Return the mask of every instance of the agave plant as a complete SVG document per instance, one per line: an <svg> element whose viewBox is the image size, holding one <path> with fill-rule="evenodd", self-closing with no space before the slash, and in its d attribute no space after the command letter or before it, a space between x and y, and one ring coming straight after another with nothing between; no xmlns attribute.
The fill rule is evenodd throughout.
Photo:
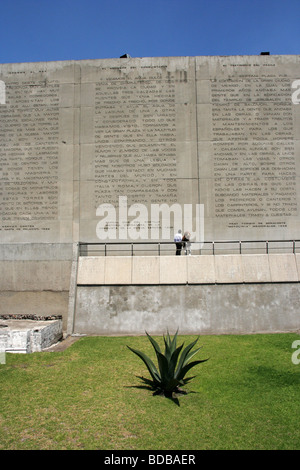
<svg viewBox="0 0 300 470"><path fill-rule="evenodd" d="M184 385L192 378L185 378L188 371L193 367L208 360L207 359L190 362L191 358L201 349L201 347L193 351L192 350L199 338L199 337L182 350L184 343L177 348L177 331L172 340L168 332L166 337L164 336L165 351L163 355L157 342L146 332L147 336L151 343L155 351L158 363L158 369L147 355L140 351L127 346L135 354L143 360L151 376L152 380L143 379L146 383L150 384L157 393L162 393L166 396L172 396L173 393L185 393L178 387Z"/></svg>

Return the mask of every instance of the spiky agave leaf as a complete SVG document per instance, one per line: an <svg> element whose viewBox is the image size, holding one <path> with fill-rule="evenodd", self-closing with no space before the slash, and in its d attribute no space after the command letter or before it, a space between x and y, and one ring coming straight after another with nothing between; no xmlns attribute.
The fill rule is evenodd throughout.
<svg viewBox="0 0 300 470"><path fill-rule="evenodd" d="M177 377L179 374L182 368L192 356L196 354L200 348L196 351L192 352L190 356L189 355L190 352L197 342L199 338L199 336L198 336L195 341L194 341L188 345L186 347L183 351L180 357L177 368L175 373L175 377Z"/></svg>
<svg viewBox="0 0 300 470"><path fill-rule="evenodd" d="M181 369L177 375L176 377L180 382L181 383L184 378L184 377L189 370L196 365L207 361L209 359L205 359L203 360L199 360L191 362L187 364L183 367Z"/></svg>
<svg viewBox="0 0 300 470"><path fill-rule="evenodd" d="M144 353L140 351L127 346L128 348L129 349L139 357L140 357L145 364L155 384L160 384L161 380L161 378L152 360Z"/></svg>
<svg viewBox="0 0 300 470"><path fill-rule="evenodd" d="M164 367L162 378L162 382L164 386L164 388L167 392L171 392L177 388L181 383L180 380L175 377L175 369L177 364L178 358L183 346L183 344L174 350L170 358L165 362L164 363Z"/></svg>
<svg viewBox="0 0 300 470"><path fill-rule="evenodd" d="M159 370L160 373L161 383L165 387L170 378L168 372L168 368L169 364L167 358L161 353L157 353L157 357Z"/></svg>
<svg viewBox="0 0 300 470"><path fill-rule="evenodd" d="M149 335L147 331L146 330L146 334L148 338L155 350L155 351L160 352L161 352L161 350L159 344L155 341L153 337Z"/></svg>
<svg viewBox="0 0 300 470"><path fill-rule="evenodd" d="M193 342L188 345L184 350L181 355L175 375L175 376L181 383L186 374L190 369L198 364L202 363L207 361L209 359L200 360L192 362L189 362L193 356L195 356L201 348L201 347L193 351L192 350L199 338L199 335L198 338Z"/></svg>
<svg viewBox="0 0 300 470"><path fill-rule="evenodd" d="M180 390L177 386L186 384L191 379L185 379L184 377L189 370L196 365L207 361L208 359L201 360L190 362L191 359L201 348L192 351L192 349L198 341L199 337L185 348L181 354L184 343L180 346L176 348L177 335L178 329L172 340L168 331L166 338L164 335L165 351L163 355L157 342L146 332L147 336L155 351L158 363L158 371L151 359L145 354L128 346L129 349L140 357L146 365L153 380L153 387L168 394Z"/></svg>
<svg viewBox="0 0 300 470"><path fill-rule="evenodd" d="M167 330L167 335L166 339L164 335L163 339L164 337L165 349L165 355L169 361L176 348L177 344L177 340L178 328L172 340L171 339L168 331Z"/></svg>
<svg viewBox="0 0 300 470"><path fill-rule="evenodd" d="M175 378L175 371L180 353L183 347L183 344L176 348L173 352L170 358L169 363L169 375L170 375Z"/></svg>
<svg viewBox="0 0 300 470"><path fill-rule="evenodd" d="M157 342L146 332L147 336L155 350L157 358L160 375L161 383L163 387L168 389L171 387L170 382L174 383L173 387L177 386L179 382L174 377L174 373L177 362L178 356L183 346L176 348L177 331L172 340L171 339L168 331L166 339L164 336L165 348L165 354L162 354L161 350Z"/></svg>

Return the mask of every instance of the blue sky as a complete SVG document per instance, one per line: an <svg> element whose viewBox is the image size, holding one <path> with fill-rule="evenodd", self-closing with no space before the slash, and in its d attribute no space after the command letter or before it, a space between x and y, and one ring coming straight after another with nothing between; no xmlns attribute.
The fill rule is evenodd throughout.
<svg viewBox="0 0 300 470"><path fill-rule="evenodd" d="M256 55L263 51L269 51L272 55L281 54L300 54L300 0L0 0L0 63L114 58L126 53L136 57L219 55Z"/></svg>

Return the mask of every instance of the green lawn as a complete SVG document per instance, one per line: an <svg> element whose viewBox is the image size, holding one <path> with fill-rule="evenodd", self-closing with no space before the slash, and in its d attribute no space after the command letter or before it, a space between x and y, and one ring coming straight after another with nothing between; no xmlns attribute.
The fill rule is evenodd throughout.
<svg viewBox="0 0 300 470"><path fill-rule="evenodd" d="M194 359L210 358L206 363L195 366L188 375L197 375L185 388L189 393L179 398L180 407L163 396L153 396L149 390L139 387L143 384L136 376L149 376L143 362L127 348L126 344L143 351L154 359L154 350L146 337L84 337L62 352L47 352L28 354L6 354L6 364L0 365L0 449L38 449L171 450L226 449L300 449L300 366L292 363L292 343L300 338L298 334L271 334L266 335L224 336L201 336L198 342L203 348ZM196 336L178 336L178 345L184 341L188 345ZM156 340L162 345L162 337Z"/></svg>

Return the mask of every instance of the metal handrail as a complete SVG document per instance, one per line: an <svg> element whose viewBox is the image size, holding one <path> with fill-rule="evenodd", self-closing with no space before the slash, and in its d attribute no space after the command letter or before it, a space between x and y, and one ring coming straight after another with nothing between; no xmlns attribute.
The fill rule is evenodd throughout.
<svg viewBox="0 0 300 470"><path fill-rule="evenodd" d="M234 251L238 251L239 254L245 253L245 249L254 253L258 253L262 251L266 254L279 252L284 249L294 254L299 250L300 254L300 240L294 240L221 240L198 242L190 242L192 247L201 245L201 249L197 248L197 254L203 254L208 250L210 250L214 256L218 250L227 251L230 249L224 247L220 249L220 245L231 245L235 246L229 250ZM138 247L144 247L144 251L148 251L146 247L151 246L155 248L155 252L160 256L163 248L172 247L172 252L174 249L174 242L170 241L148 241L130 242L117 241L113 242L79 242L79 256L88 256L90 251L106 256L114 254L114 251L119 253L125 251L132 256L139 252ZM264 245L260 248L256 247L259 243ZM281 246L284 244L291 244L291 246ZM278 246L270 246L273 244L281 244ZM96 247L100 247L100 250L95 250ZM247 249L245 245L251 245Z"/></svg>

